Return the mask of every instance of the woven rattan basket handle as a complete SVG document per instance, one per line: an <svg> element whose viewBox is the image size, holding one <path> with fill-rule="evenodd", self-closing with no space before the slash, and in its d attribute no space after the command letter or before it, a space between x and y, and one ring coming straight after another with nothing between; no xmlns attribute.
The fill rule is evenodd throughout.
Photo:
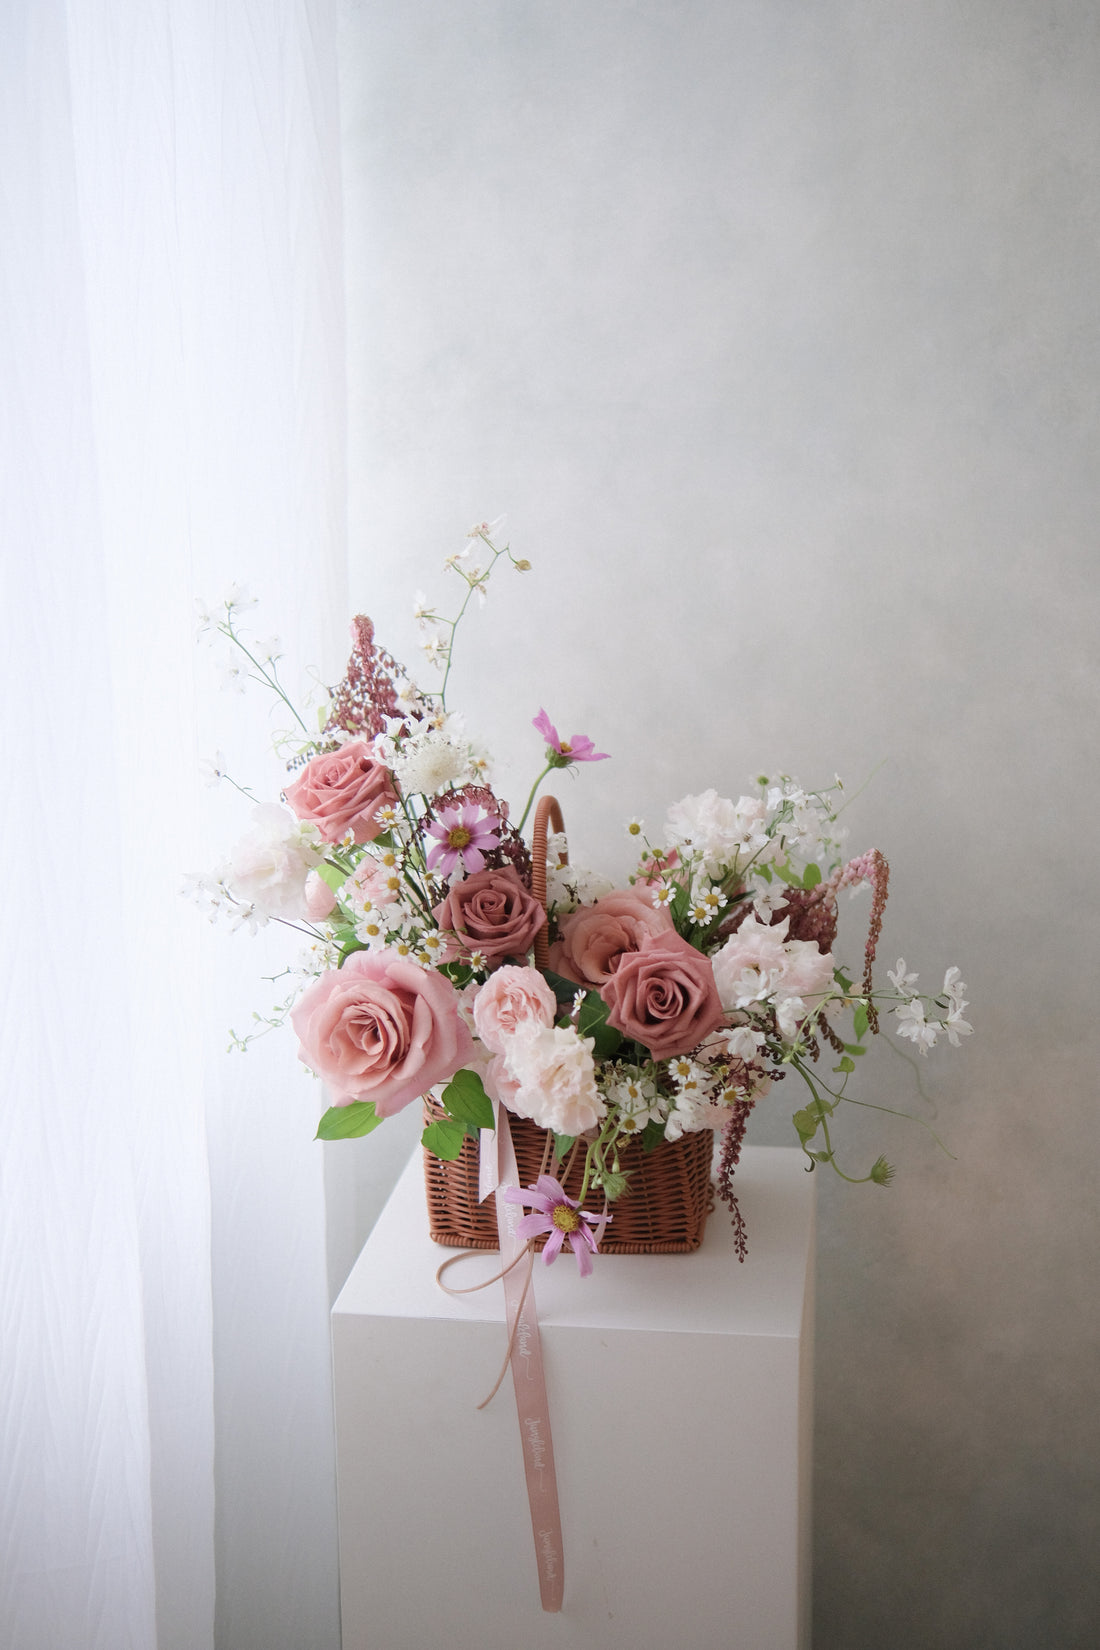
<svg viewBox="0 0 1100 1650"><path fill-rule="evenodd" d="M532 832L532 893L545 910L547 901L547 848L548 828L557 833L564 832L563 816L557 799L546 795L537 803ZM535 940L534 952L536 967L547 968L549 960L548 922L544 922ZM561 864L569 863L566 852L560 859Z"/></svg>

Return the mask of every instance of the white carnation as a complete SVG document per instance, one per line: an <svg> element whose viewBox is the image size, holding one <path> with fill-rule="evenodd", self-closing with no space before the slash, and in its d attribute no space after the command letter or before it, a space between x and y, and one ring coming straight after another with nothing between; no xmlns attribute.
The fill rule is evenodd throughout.
<svg viewBox="0 0 1100 1650"><path fill-rule="evenodd" d="M323 858L313 826L296 821L288 810L274 804L261 804L253 812L253 828L236 846L231 854L229 879L234 895L251 906L262 916L298 920L308 915L305 892L307 875Z"/></svg>

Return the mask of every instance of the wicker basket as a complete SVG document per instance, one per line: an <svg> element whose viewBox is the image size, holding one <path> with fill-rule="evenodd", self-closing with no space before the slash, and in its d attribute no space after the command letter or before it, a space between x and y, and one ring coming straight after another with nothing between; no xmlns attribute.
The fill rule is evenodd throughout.
<svg viewBox="0 0 1100 1650"><path fill-rule="evenodd" d="M713 1135L707 1130L663 1143L647 1154L640 1142L630 1141L620 1149L620 1167L631 1174L628 1190L612 1204L612 1218L600 1243L601 1253L687 1253L699 1248L714 1196L711 1174ZM498 1249L495 1196L478 1203L479 1159L477 1142L467 1136L458 1159L446 1163L425 1150L424 1156L430 1235L435 1242L448 1246L490 1250ZM542 1170L561 1173L547 1149L548 1133L527 1119L511 1116L510 1123L520 1184L531 1185ZM547 825L559 832L564 828L557 800L547 797L539 803L534 823L532 891L544 905ZM583 1151L577 1151L563 1183L569 1196L578 1196L583 1174ZM547 931L545 925L535 944L535 963L547 966ZM429 1101L425 1104L429 1119L445 1115Z"/></svg>

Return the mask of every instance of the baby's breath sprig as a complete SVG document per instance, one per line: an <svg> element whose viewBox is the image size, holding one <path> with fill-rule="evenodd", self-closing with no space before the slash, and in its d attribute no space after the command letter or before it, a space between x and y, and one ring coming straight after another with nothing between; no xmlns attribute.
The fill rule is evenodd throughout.
<svg viewBox="0 0 1100 1650"><path fill-rule="evenodd" d="M508 544L499 547L492 538L504 521L502 517L492 522L480 522L470 528L464 548L446 558L443 570L455 572L464 582L466 589L458 613L449 620L429 607L425 597L417 597L414 615L424 635L421 645L431 662L443 667L443 679L437 697L442 708L446 710L446 693L452 667L455 635L475 594L483 605L486 598L488 582L499 560L505 557L517 572L531 571L531 564L527 559L514 557ZM474 558L475 546L484 545L490 557L486 565Z"/></svg>

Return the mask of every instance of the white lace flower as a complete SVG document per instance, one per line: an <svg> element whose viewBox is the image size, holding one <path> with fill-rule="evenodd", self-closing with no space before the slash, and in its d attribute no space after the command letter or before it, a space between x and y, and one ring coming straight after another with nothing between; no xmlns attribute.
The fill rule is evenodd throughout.
<svg viewBox="0 0 1100 1650"><path fill-rule="evenodd" d="M429 730L411 738L404 743L392 762L392 769L406 793L414 793L432 797L468 776L469 758L468 745L454 741L444 732Z"/></svg>

